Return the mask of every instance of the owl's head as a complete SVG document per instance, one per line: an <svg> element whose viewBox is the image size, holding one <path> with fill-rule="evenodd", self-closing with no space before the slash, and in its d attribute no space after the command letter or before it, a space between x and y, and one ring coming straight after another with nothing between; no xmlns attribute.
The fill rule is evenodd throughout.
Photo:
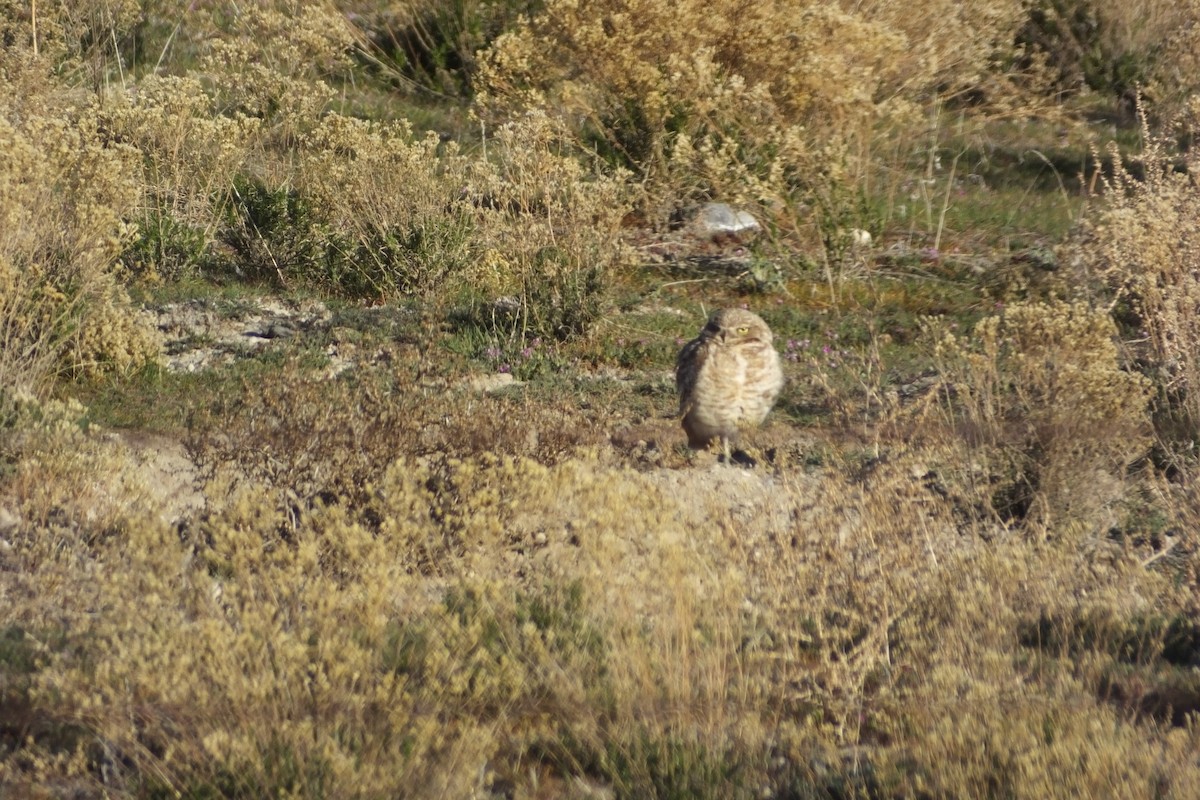
<svg viewBox="0 0 1200 800"><path fill-rule="evenodd" d="M726 343L736 343L755 341L771 344L773 339L772 333L763 319L753 312L738 308L726 308L715 311L710 317L704 331L705 335L719 339Z"/></svg>

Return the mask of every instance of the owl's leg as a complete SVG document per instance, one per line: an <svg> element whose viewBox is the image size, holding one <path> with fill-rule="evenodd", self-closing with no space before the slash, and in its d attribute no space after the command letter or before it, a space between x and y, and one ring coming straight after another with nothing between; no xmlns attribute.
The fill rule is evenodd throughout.
<svg viewBox="0 0 1200 800"><path fill-rule="evenodd" d="M741 431L732 436L722 438L724 449L725 462L732 465L738 465L750 467L754 467L757 463L755 457L741 447L742 441Z"/></svg>

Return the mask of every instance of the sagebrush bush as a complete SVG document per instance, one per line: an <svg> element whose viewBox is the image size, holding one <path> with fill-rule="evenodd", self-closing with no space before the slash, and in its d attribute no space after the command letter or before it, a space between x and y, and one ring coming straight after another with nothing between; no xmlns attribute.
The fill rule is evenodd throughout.
<svg viewBox="0 0 1200 800"><path fill-rule="evenodd" d="M149 76L128 93L113 93L105 107L105 127L115 139L136 148L142 157L139 185L141 192L138 217L138 236L122 259L138 279L152 281L191 277L213 257L211 249L231 198L236 176L247 167L247 159L261 137L262 121L244 115L228 116L218 113L212 98L196 77Z"/></svg>
<svg viewBox="0 0 1200 800"><path fill-rule="evenodd" d="M540 112L532 112L498 130L490 146L490 160L472 163L467 192L476 209L481 244L486 248L482 259L458 278L475 320L501 333L519 338L542 336L564 339L587 331L606 309L614 275L628 257L618 231L629 210L635 193L622 170L610 174L591 159L581 160L570 151L570 138L559 122Z"/></svg>
<svg viewBox="0 0 1200 800"><path fill-rule="evenodd" d="M994 510L1006 519L1026 522L1030 531L1063 532L1074 530L1094 533L1111 523L1111 505L1125 494L1127 467L1149 451L1149 380L1122 366L1116 341L1117 329L1108 315L1083 303L1016 303L978 323L969 337L946 335L937 346L942 373L954 393L946 405L953 434L961 439L963 464L970 464L969 479L978 483Z"/></svg>
<svg viewBox="0 0 1200 800"><path fill-rule="evenodd" d="M1200 420L1200 323L1195 312L1200 299L1200 164L1194 150L1180 154L1174 137L1150 133L1143 116L1143 151L1136 166L1111 146L1108 153L1114 164L1113 178L1104 180L1104 194L1099 212L1065 248L1080 288L1106 288L1106 301L1125 328L1134 362L1152 379L1156 388L1155 406L1163 435L1181 446L1195 439ZM1194 131L1200 116L1200 103L1193 98L1191 115L1183 120L1184 133Z"/></svg>
<svg viewBox="0 0 1200 800"><path fill-rule="evenodd" d="M89 102L67 113L60 106L65 90L55 85L44 65L36 62L0 76L0 279L6 291L0 301L5 348L0 354L0 375L41 390L53 370L89 375L137 367L157 356L157 344L131 309L123 287L117 282L118 258L134 234L129 222L139 189L133 164L134 151L108 141L94 107ZM40 73L45 81L38 93L18 95L8 75L24 83L28 70Z"/></svg>

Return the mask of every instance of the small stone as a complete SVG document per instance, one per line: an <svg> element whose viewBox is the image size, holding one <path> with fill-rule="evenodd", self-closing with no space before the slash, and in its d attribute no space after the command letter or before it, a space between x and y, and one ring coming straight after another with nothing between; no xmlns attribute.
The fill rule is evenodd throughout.
<svg viewBox="0 0 1200 800"><path fill-rule="evenodd" d="M496 299L493 303L493 309L496 314L503 316L514 316L521 310L521 303L520 299L514 296L503 296Z"/></svg>
<svg viewBox="0 0 1200 800"><path fill-rule="evenodd" d="M700 235L713 240L721 240L730 238L743 239L751 237L761 231L761 225L752 215L745 211L737 210L724 203L707 203L699 209L692 224Z"/></svg>
<svg viewBox="0 0 1200 800"><path fill-rule="evenodd" d="M267 338L271 339L292 337L295 333L295 330L287 324L276 322L270 324L267 328L265 334Z"/></svg>
<svg viewBox="0 0 1200 800"><path fill-rule="evenodd" d="M5 507L0 507L0 534L5 536L14 531L19 527L20 523L19 517Z"/></svg>
<svg viewBox="0 0 1200 800"><path fill-rule="evenodd" d="M485 393L494 393L520 384L511 373L494 373L472 377L467 382L467 387L476 392Z"/></svg>

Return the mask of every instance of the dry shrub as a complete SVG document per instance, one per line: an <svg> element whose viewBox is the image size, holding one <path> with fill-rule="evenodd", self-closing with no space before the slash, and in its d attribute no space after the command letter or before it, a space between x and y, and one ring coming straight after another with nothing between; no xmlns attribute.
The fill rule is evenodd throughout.
<svg viewBox="0 0 1200 800"><path fill-rule="evenodd" d="M202 69L181 77L147 77L127 93L111 97L106 122L116 138L138 148L143 154L141 232L125 259L142 279L179 278L196 271L223 272L357 296L386 296L428 289L471 257L471 226L462 197L464 161L451 145L442 148L435 137L415 138L406 122L370 123L326 112L333 93L325 79L349 65L346 56L352 37L344 19L330 4L278 4L224 16L215 11L189 19L182 35L207 40Z"/></svg>
<svg viewBox="0 0 1200 800"><path fill-rule="evenodd" d="M345 376L332 381L293 362L283 365L269 382L224 392L190 413L187 447L205 479L223 478L233 490L246 481L261 487L276 487L270 498L281 510L304 511L319 503L348 505L365 525L377 524L382 515L376 508L375 488L389 481L392 471L424 474L428 484L428 505L449 507L467 493L456 474L461 460L487 453L500 457L522 456L550 464L596 442L599 436L579 410L549 410L517 398L482 396L468 389L454 390L423 361L401 361L387 377ZM457 543L447 539L446 546L453 550Z"/></svg>
<svg viewBox="0 0 1200 800"><path fill-rule="evenodd" d="M536 0L474 0L449 4L435 0L411 0L399 3L388 0L357 0L339 3L356 26L364 30L368 52L373 56L373 65L387 69L391 74L400 76L404 85L450 97L469 95L478 67L478 52L485 48L499 35L514 26L520 14L531 14L540 3Z"/></svg>
<svg viewBox="0 0 1200 800"><path fill-rule="evenodd" d="M434 132L415 138L407 122L372 123L330 114L303 141L304 158L290 181L326 232L326 267L332 290L389 297L404 293L426 293L463 270L476 254L473 224L463 193L467 162L453 143L442 145Z"/></svg>
<svg viewBox="0 0 1200 800"><path fill-rule="evenodd" d="M1071 242L1071 262L1083 287L1100 283L1111 292L1113 312L1130 328L1134 357L1157 386L1156 409L1166 438L1184 442L1193 439L1200 418L1200 324L1196 312L1200 299L1200 159L1193 152L1177 156L1173 140L1164 135L1151 135L1143 117L1144 151L1136 169L1111 146L1109 152L1114 164L1114 177L1105 180L1105 193L1100 213ZM1200 101L1194 100L1190 120L1200 119Z"/></svg>
<svg viewBox="0 0 1200 800"><path fill-rule="evenodd" d="M604 149L647 179L648 209L656 220L695 197L712 197L759 205L785 219L795 213L796 191L820 182L822 171L840 162L846 152L858 160L868 151L872 132L883 124L911 121L919 102L943 90L952 94L980 83L1009 43L1020 18L1020 3L933 3L917 12L892 4L785 3L671 3L643 0L633 3L548 2L544 10L495 43L481 71L480 105L495 112L527 107L553 108L584 138L594 137Z"/></svg>
<svg viewBox="0 0 1200 800"><path fill-rule="evenodd" d="M393 298L403 294L429 295L433 290L466 298L473 321L517 335L564 337L583 332L603 311L612 268L623 255L617 232L632 193L622 172L609 177L563 152L563 131L543 115L531 114L496 133L491 159L467 157L432 133L416 138L406 122L374 123L332 113L303 122L301 111L289 112L299 156L293 160L253 154L263 143L265 120L238 115L231 119L216 114L200 83L191 79L151 79L141 87L130 104L111 113L118 135L140 147L146 157L147 224L127 259L146 275L177 275L188 264L220 262L212 247L214 237L232 250L239 275L345 295ZM492 314L495 302L510 298L506 313Z"/></svg>
<svg viewBox="0 0 1200 800"><path fill-rule="evenodd" d="M1200 50L1200 6L1195 0L1144 0L1136 3L1116 4L1091 0L1040 0L1030 4L1029 18L1018 36L1031 52L1043 55L1055 73L1060 90L1071 93L1086 86L1121 102L1122 111L1131 117L1135 110L1135 97L1140 88L1158 112L1170 113L1200 87L1197 83L1197 54Z"/></svg>
<svg viewBox="0 0 1200 800"><path fill-rule="evenodd" d="M12 2L0 3L0 38L8 48L33 52L53 62L66 64L69 69L85 67L94 85L102 85L112 62L111 43L123 38L141 20L144 4L135 0L119 0L101 5L86 1L66 0L47 4Z"/></svg>
<svg viewBox="0 0 1200 800"><path fill-rule="evenodd" d="M37 674L34 697L57 708L54 721L86 732L76 746L95 763L95 771L75 778L128 796L141 789L252 797L284 791L304 796L466 795L476 784L494 733L485 720L447 725L435 711L445 706L436 697L491 671L449 658L433 644L408 662L395 638L427 628L452 638L456 633L430 610L397 607L396 597L420 597L421 589L387 553L387 542L333 514L324 514L283 540L287 519L247 487L204 523L197 543L181 543L174 533L144 520L128 527L119 547L103 548L95 563L101 572L79 599L92 598L114 613L91 614L84 603L64 605L57 618L74 644ZM434 687L420 692L412 673L422 667L435 672ZM446 618L468 630L473 644L480 636L474 619ZM470 696L491 696L491 689L480 685ZM31 618L35 632L47 621ZM27 770L36 782L39 764Z"/></svg>
<svg viewBox="0 0 1200 800"><path fill-rule="evenodd" d="M1041 617L1082 617L1102 607L1116 620L1185 608L1190 587L1142 568L1136 553L1091 553L1014 538L989 543L971 533L935 481L913 480L946 453L895 453L864 474L763 475L738 471L641 474L582 456L552 466L486 454L462 458L440 473L400 458L365 489L376 523L364 525L351 504L316 504L297 512L274 502L280 483L256 479L210 485L206 514L175 531L129 507L102 537L81 517L45 536L53 516L28 513L19 541L40 544L39 556L1 574L12 601L0 619L29 660L0 662L29 683L21 713L32 735L0 759L0 785L15 790L52 783L124 797L159 791L223 796L440 797L491 791L580 793L590 785L623 796L792 796L846 790L860 794L978 796L999 785L1020 796L1052 792L1047 781L1106 796L1137 797L1152 782L1166 796L1183 796L1197 778L1193 728L1157 728L1102 695L1102 676L1114 663L1107 641L1060 653L1033 648L1021 634Z"/></svg>
<svg viewBox="0 0 1200 800"><path fill-rule="evenodd" d="M313 128L336 93L326 80L350 67L349 54L356 38L353 28L332 2L302 2L298 0L275 0L267 3L243 6L230 15L218 6L205 15L193 36L204 37L209 48L202 60L202 69L211 81L214 100L222 113L239 113L262 121L274 144L287 144L292 137Z"/></svg>
<svg viewBox="0 0 1200 800"><path fill-rule="evenodd" d="M256 278L265 263L267 276L289 279L284 270L297 260L307 270L327 257L326 236L310 237L308 221L291 214L275 220L262 208L275 200L271 192L287 194L298 167L286 152L318 128L334 94L327 80L346 70L355 34L331 3L297 3L282 1L233 10L214 6L190 12L178 21L176 49L196 53L200 67L188 64L183 77L151 75L109 100L108 122L115 136L139 149L143 154L141 232L125 259L142 279L176 279L197 271L229 270ZM303 244L287 247L279 226L300 228L289 235ZM342 260L349 263L359 256L352 238ZM229 264L230 247L240 263Z"/></svg>
<svg viewBox="0 0 1200 800"><path fill-rule="evenodd" d="M360 131L325 115L335 94L329 82L348 71L355 32L332 3L298 3L283 1L229 10L214 6L192 11L179 20L176 49L197 54L199 66L188 63L183 77L151 75L111 99L107 113L112 133L143 153L141 232L125 259L142 279L181 278L191 273L232 271L243 277L280 279L285 284L307 280L324 288L345 276L349 293L364 294L363 284L382 283L377 293L389 288L387 271L398 271L395 260L436 260L437 248L407 252L408 239L422 235L386 216L404 199L440 203L447 192L429 191L428 177L439 169L436 163L423 164L424 175L395 170L398 144L411 138L401 125ZM318 153L311 163L294 163L292 151L310 146ZM395 175L391 185L363 185L366 170L376 170L376 182ZM296 182L321 190L297 199ZM402 153L399 158L408 167L420 161ZM360 259L368 279L353 273ZM364 200L372 212L361 219Z"/></svg>
<svg viewBox="0 0 1200 800"><path fill-rule="evenodd" d="M68 328L69 307L64 303L57 309L41 300L45 293L45 286L36 273L18 269L6 259L0 258L0 364L0 386L26 389L42 388L56 371L63 348L63 331Z"/></svg>
<svg viewBox="0 0 1200 800"><path fill-rule="evenodd" d="M129 93L112 94L105 109L106 127L115 139L135 147L142 154L141 191L138 238L122 260L141 280L180 279L211 257L210 250L225 216L237 172L245 168L247 159L260 134L261 121L244 116L230 117L216 114L212 98L197 78L149 76Z"/></svg>
<svg viewBox="0 0 1200 800"><path fill-rule="evenodd" d="M0 386L0 506L25 523L5 535L4 558L14 569L35 572L42 565L55 562L64 552L77 556L91 544L110 536L136 501L137 491L117 477L123 458L116 448L87 432L85 424L87 409L75 400L39 400L27 391Z"/></svg>
<svg viewBox="0 0 1200 800"><path fill-rule="evenodd" d="M44 82L35 95L15 95L16 85L0 77L0 286L0 321L5 347L0 356L0 376L41 390L52 365L67 372L88 375L136 367L157 356L156 345L130 308L124 290L116 281L117 258L131 238L133 230L126 222L135 204L138 189L129 148L107 142L96 114L86 103L71 113L61 113L66 91L55 85L47 72L41 70ZM39 71L38 61L16 71L14 83L29 84L28 71Z"/></svg>
<svg viewBox="0 0 1200 800"><path fill-rule="evenodd" d="M72 645L60 653L40 651L32 698L53 723L80 731L74 744L62 745L83 767L72 778L124 795L142 788L242 796L288 791L307 796L462 796L481 789L497 769L522 777L521 762L553 751L570 760L570 743L626 734L644 696L678 698L660 707L680 730L696 701L686 682L671 681L664 691L651 667L671 663L648 644L637 619L624 620L628 644L653 658L613 687L604 620L587 601L588 591L554 575L522 585L507 578L470 576L490 561L507 536L501 521L526 498L567 491L571 503L593 500L598 505L579 521L585 539L590 589L611 539L610 522L653 518L653 505L664 500L625 477L590 476L586 464L552 473L530 462L493 462L462 498L457 522L470 546L472 569L464 569L460 557L441 555L437 566L453 580L438 583L419 577L408 543L420 529L433 533L451 523L424 504L427 480L419 470L396 468L382 485L388 512L378 530L354 523L342 507L316 508L297 519L270 504L260 486L249 484L217 503L184 539L145 519L131 519L119 540L95 543L90 557L96 571L85 592L67 576L74 598L56 609L32 603L19 609L21 624L38 636L52 619ZM61 765L33 746L7 762L6 779L65 779ZM685 617L668 655L699 649ZM703 677L709 693L725 694L718 675ZM615 701L622 723L608 721L606 707ZM688 563L679 554L669 562L676 572ZM62 565L45 562L43 578ZM465 462L457 474L470 475L474 467ZM53 749L52 736L38 741Z"/></svg>
<svg viewBox="0 0 1200 800"><path fill-rule="evenodd" d="M485 253L476 266L460 274L458 285L468 290L474 320L517 338L547 336L561 339L585 332L602 314L615 268L627 257L618 234L622 219L629 210L634 190L628 185L626 173L605 174L593 160L582 161L569 153L567 132L557 121L540 112L531 112L499 129L489 146L491 159L472 164L468 194L477 207L479 234Z"/></svg>
<svg viewBox="0 0 1200 800"><path fill-rule="evenodd" d="M1030 623L1048 612L1076 618L1098 607L1125 621L1144 615L1170 615L1188 607L1190 589L1180 591L1172 576L1147 572L1137 560L1114 551L1080 551L1074 542L1048 546L1016 537L984 540L947 497L943 477L930 466L959 455L942 449L891 453L859 479L827 474L803 501L793 540L746 545L760 550L748 583L764 590L755 607L757 630L745 674L769 682L769 707L779 715L777 741L799 786L836 771L862 794L873 796L990 796L998 789L1013 796L1058 795L1055 786L1067 786L1069 794L1143 797L1154 788L1166 796L1184 796L1198 765L1186 755L1197 739L1191 727L1163 730L1154 723L1134 724L1135 709L1113 703L1105 690L1106 674L1116 665L1111 640L1097 637L1067 656L1024 635ZM1153 663L1163 648L1147 642L1146 661ZM829 765L841 753L841 770Z"/></svg>
<svg viewBox="0 0 1200 800"><path fill-rule="evenodd" d="M979 323L969 339L947 335L937 347L942 372L954 396L946 405L951 429L964 447L958 462L1000 516L1010 520L1025 520L1030 530L1063 533L1073 528L1089 533L1107 528L1112 504L1123 496L1128 465L1147 453L1149 445L1149 381L1121 367L1112 319L1082 303L1017 303Z"/></svg>

